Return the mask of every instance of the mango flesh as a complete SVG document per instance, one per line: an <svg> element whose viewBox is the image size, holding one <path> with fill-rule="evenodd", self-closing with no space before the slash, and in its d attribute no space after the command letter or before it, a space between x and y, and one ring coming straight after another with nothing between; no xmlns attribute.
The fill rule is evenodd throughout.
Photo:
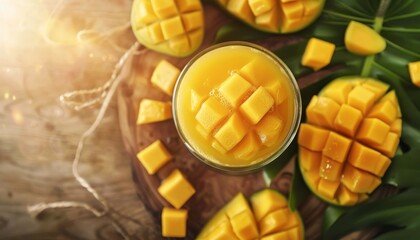
<svg viewBox="0 0 420 240"><path fill-rule="evenodd" d="M388 85L377 80L369 78L353 77L344 77L334 80L321 91L318 95L313 97L306 110L307 122L302 124L298 135L299 151L299 163L300 169L307 184L314 193L322 199L333 204L347 206L356 204L365 200L381 183L381 179L391 163L391 159L394 155L398 145L401 132L401 117L399 105L394 91L390 90Z"/></svg>
<svg viewBox="0 0 420 240"><path fill-rule="evenodd" d="M242 239L246 240L251 239L304 239L304 233L303 224L298 213L290 211L287 204L287 199L277 191L270 189L264 189L252 195L250 199L251 207L242 192L238 194L212 217L204 227L197 237L198 240L231 239Z"/></svg>
<svg viewBox="0 0 420 240"><path fill-rule="evenodd" d="M376 54L382 52L386 47L386 42L382 36L377 32L373 29L368 26L361 23L355 21L351 21L348 26L345 33L345 45L347 50L352 53L365 56L370 55Z"/></svg>
<svg viewBox="0 0 420 240"><path fill-rule="evenodd" d="M304 28L316 20L323 8L325 0L293 0L289 1L271 0L217 0L218 4L228 12L249 25L257 29L268 32L277 33L288 33L295 32Z"/></svg>
<svg viewBox="0 0 420 240"><path fill-rule="evenodd" d="M133 32L139 42L150 49L169 55L177 57L183 57L191 54L201 45L204 34L204 24L203 9L200 0L134 0L132 5L131 22Z"/></svg>

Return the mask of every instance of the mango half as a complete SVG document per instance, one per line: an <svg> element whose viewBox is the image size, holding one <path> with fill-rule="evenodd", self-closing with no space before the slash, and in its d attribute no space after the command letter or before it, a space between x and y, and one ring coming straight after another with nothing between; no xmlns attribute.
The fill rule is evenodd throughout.
<svg viewBox="0 0 420 240"><path fill-rule="evenodd" d="M302 29L312 23L320 14L324 6L325 0L216 0L217 3L228 12L234 16L252 27L263 31L275 33L288 33L295 32Z"/></svg>
<svg viewBox="0 0 420 240"><path fill-rule="evenodd" d="M326 201L338 205L347 206L354 205L367 199L372 192L381 184L381 180L389 166L398 146L401 133L402 122L400 108L395 92L389 89L388 85L375 79L358 77L342 77L334 80L323 89L319 94L313 97L306 109L306 123L301 124L298 136L299 152L299 166L305 181L314 194Z"/></svg>
<svg viewBox="0 0 420 240"><path fill-rule="evenodd" d="M139 42L148 48L165 54L177 57L183 57L191 54L202 44L204 33L204 24L203 9L200 0L134 0L132 5L131 22L133 32Z"/></svg>
<svg viewBox="0 0 420 240"><path fill-rule="evenodd" d="M299 215L297 212L291 212L288 207L286 198L277 191L270 189L264 189L252 195L250 199L251 207L242 193L237 194L234 198L215 214L208 222L199 234L197 240L235 239L248 240L259 239L266 240L289 239L295 240L304 238L304 233L303 224Z"/></svg>

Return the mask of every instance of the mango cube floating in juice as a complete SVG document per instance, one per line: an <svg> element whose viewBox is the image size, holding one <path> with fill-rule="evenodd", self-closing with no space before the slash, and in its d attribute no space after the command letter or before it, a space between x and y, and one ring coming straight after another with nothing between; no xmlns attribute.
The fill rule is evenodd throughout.
<svg viewBox="0 0 420 240"><path fill-rule="evenodd" d="M373 191L381 184L381 180L389 166L398 146L401 133L401 114L395 91L389 91L389 85L374 79L358 77L344 77L332 81L318 95L313 97L306 110L307 123L302 123L300 129L298 137L299 149L299 166L305 180L311 190L322 199L331 203L345 206L352 205L366 200Z"/></svg>
<svg viewBox="0 0 420 240"><path fill-rule="evenodd" d="M282 145L296 120L296 104L297 98L292 81L280 64L267 54L257 49L241 45L236 45L217 48L205 54L191 64L188 70L184 70L185 75L180 77L178 87L175 91L175 110L176 116L175 121L181 136L201 154L210 161L227 166L246 166L266 159L275 153Z"/></svg>
<svg viewBox="0 0 420 240"><path fill-rule="evenodd" d="M203 39L204 31L204 20L202 6L200 0L134 0L132 7L131 21L134 34L139 42L149 48L159 52L178 57L186 56L191 54L200 46Z"/></svg>

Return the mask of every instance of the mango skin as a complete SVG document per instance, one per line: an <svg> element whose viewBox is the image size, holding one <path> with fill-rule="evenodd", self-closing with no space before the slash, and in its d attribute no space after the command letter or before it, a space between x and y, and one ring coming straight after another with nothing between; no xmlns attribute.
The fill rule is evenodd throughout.
<svg viewBox="0 0 420 240"><path fill-rule="evenodd" d="M397 98L394 91L386 84L376 79L352 76L335 79L322 89L318 95L313 97L306 110L306 123L302 123L298 136L299 150L298 158L299 168L307 185L316 196L329 203L341 206L351 206L367 200L372 192L381 184L381 178L386 172L398 146L401 133L401 114Z"/></svg>
<svg viewBox="0 0 420 240"><path fill-rule="evenodd" d="M256 17L255 14L249 5L251 5L252 0L214 0L220 7L228 13L251 27L264 32L280 34L285 34L297 32L307 27L317 19L323 10L325 4L325 0L296 0L303 6L308 6L302 12L296 11L296 7L289 7L294 4L295 3L289 1L285 3L279 0L272 0L273 9L276 9L271 16L268 16L268 11ZM282 11L282 7L277 4L284 4L288 6L289 11ZM293 16L291 18L285 15ZM248 2L248 4L244 3Z"/></svg>

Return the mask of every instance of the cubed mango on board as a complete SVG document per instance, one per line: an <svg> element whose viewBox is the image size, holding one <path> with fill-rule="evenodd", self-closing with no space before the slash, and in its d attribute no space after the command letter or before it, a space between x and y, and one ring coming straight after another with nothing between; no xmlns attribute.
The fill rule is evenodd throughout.
<svg viewBox="0 0 420 240"><path fill-rule="evenodd" d="M209 97L201 106L197 114L196 114L195 118L207 132L209 132L213 130L228 114L228 109L215 97Z"/></svg>
<svg viewBox="0 0 420 240"><path fill-rule="evenodd" d="M246 210L236 215L230 219L233 231L238 238L241 239L254 239L258 238L259 233L258 232L258 228L252 213L251 210Z"/></svg>
<svg viewBox="0 0 420 240"><path fill-rule="evenodd" d="M251 84L239 75L240 74L235 73L228 78L220 85L219 89L218 89L220 93L231 105L236 107L237 106L241 103L242 103L246 94L251 90L252 86Z"/></svg>
<svg viewBox="0 0 420 240"><path fill-rule="evenodd" d="M247 132L247 128L246 126L239 115L235 113L227 120L215 134L214 136L217 141L222 145L222 147L228 151L235 147L239 142L243 139Z"/></svg>
<svg viewBox="0 0 420 240"><path fill-rule="evenodd" d="M420 87L420 61L416 61L418 62L411 62L408 64L410 77L413 84L419 87Z"/></svg>
<svg viewBox="0 0 420 240"><path fill-rule="evenodd" d="M165 207L162 212L161 218L162 230L162 236L165 237L178 237L178 238L187 236L186 235L187 225L188 211L184 209L174 209Z"/></svg>
<svg viewBox="0 0 420 240"><path fill-rule="evenodd" d="M132 29L138 41L148 48L162 53L177 57L183 57L192 54L201 44L204 34L204 21L202 5L200 0L133 0L131 17Z"/></svg>
<svg viewBox="0 0 420 240"><path fill-rule="evenodd" d="M320 151L325 148L324 147L329 136L329 131L321 128L319 128L309 124L301 124L298 136L298 144L310 150L315 151Z"/></svg>
<svg viewBox="0 0 420 240"><path fill-rule="evenodd" d="M164 92L170 96L172 96L174 87L180 73L180 70L176 67L167 61L163 59L158 64L154 70L152 74L151 80L152 84L159 88Z"/></svg>
<svg viewBox="0 0 420 240"><path fill-rule="evenodd" d="M171 155L165 147L160 140L157 140L145 148L137 154L137 157L146 170L150 175L154 174L164 165L173 158L172 157Z"/></svg>
<svg viewBox="0 0 420 240"><path fill-rule="evenodd" d="M162 197L166 200L173 206L178 209L182 207L191 197L195 192L194 188L185 177L178 169L175 169L164 179L158 189L158 191Z"/></svg>
<svg viewBox="0 0 420 240"><path fill-rule="evenodd" d="M265 189L263 190L258 192L252 195L250 199L253 211L257 222L260 222L261 219L271 212L273 212L276 210L287 207L287 200L281 195L275 191L273 191L269 189Z"/></svg>
<svg viewBox="0 0 420 240"><path fill-rule="evenodd" d="M345 37L344 41L347 50L352 53L365 56L379 53L383 51L386 47L386 42L382 36L377 32L375 30L364 24L356 21L350 21L345 33Z"/></svg>
<svg viewBox="0 0 420 240"><path fill-rule="evenodd" d="M268 92L265 88L260 86L240 107L240 111L254 124L258 123L266 114L271 108L272 107L274 103L274 99L273 98Z"/></svg>
<svg viewBox="0 0 420 240"><path fill-rule="evenodd" d="M139 107L139 111L137 120L137 124L143 124L163 121L172 118L172 106L171 102L165 102L148 99L141 99Z"/></svg>
<svg viewBox="0 0 420 240"><path fill-rule="evenodd" d="M322 126L326 128L333 129L334 123L336 116L340 109L340 105L333 100L332 99L320 96L313 96L309 104L306 109L306 115L308 123L314 123L317 125Z"/></svg>
<svg viewBox="0 0 420 240"><path fill-rule="evenodd" d="M315 38L311 38L308 42L303 55L301 62L302 65L305 66L309 67L316 71L328 65L331 61L333 54L334 54L335 46L334 44L320 39Z"/></svg>

